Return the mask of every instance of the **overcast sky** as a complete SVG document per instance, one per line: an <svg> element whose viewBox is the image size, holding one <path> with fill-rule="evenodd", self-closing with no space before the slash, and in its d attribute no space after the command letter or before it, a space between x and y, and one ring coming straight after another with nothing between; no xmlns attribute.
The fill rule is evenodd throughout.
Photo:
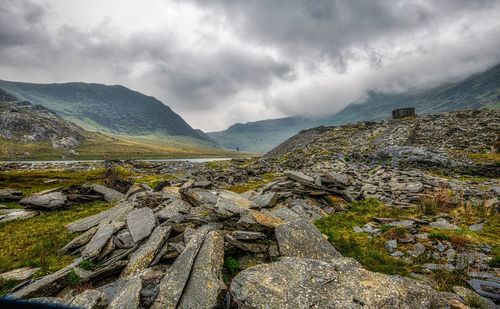
<svg viewBox="0 0 500 309"><path fill-rule="evenodd" d="M326 0L222 0L218 1L114 0L89 1L85 0L0 0L0 79L42 83L77 81L120 84L156 97L171 107L193 126L207 131L220 130L235 122L244 122L292 115L315 116L333 114L351 102L364 100L368 91L396 92L416 87L421 88L461 79L500 62L500 0L428 0L403 1L393 0L340 1Z"/></svg>

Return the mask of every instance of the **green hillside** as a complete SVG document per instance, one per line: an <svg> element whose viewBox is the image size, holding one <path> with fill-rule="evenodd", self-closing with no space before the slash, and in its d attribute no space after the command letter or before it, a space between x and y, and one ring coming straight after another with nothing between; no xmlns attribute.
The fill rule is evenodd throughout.
<svg viewBox="0 0 500 309"><path fill-rule="evenodd" d="M194 129L166 105L154 98L118 85L110 86L99 84L77 83L47 84L39 84L4 81L0 80L0 88L23 100L42 105L54 111L68 120L72 121L87 130L97 131L115 134L136 136L147 135L187 137L198 140L206 144L213 144L209 137L202 132Z"/></svg>
<svg viewBox="0 0 500 309"><path fill-rule="evenodd" d="M463 109L500 108L500 64L486 71L472 76L460 82L443 85L431 89L410 91L398 94L371 93L368 99L362 103L349 105L339 112L331 117L319 119L309 119L294 117L266 120L241 124L236 124L223 131L206 133L214 140L225 147L232 149L238 147L243 151L266 152L301 130L323 125L336 125L361 121L386 119L390 117L393 109L405 107L415 107L417 114L429 114Z"/></svg>

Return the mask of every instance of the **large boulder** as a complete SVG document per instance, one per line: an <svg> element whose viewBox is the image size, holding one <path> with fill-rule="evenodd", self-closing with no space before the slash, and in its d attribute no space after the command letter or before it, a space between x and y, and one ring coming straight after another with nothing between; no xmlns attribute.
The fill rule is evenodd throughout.
<svg viewBox="0 0 500 309"><path fill-rule="evenodd" d="M27 208L46 210L53 210L65 206L67 202L67 197L63 192L48 190L50 191L43 191L24 198L19 202Z"/></svg>
<svg viewBox="0 0 500 309"><path fill-rule="evenodd" d="M277 262L251 267L239 273L233 280L230 287L230 291L233 299L239 308L287 308L291 309L308 308L447 308L447 301L443 294L433 290L428 286L411 279L371 272L359 267L357 263L341 263L333 264L318 260L295 258L284 258Z"/></svg>
<svg viewBox="0 0 500 309"><path fill-rule="evenodd" d="M293 221L277 226L275 230L276 238L278 242L279 250L282 256L291 257L306 258L329 261L340 256L340 253L326 240L318 229L312 224L304 220L299 220L297 221Z"/></svg>

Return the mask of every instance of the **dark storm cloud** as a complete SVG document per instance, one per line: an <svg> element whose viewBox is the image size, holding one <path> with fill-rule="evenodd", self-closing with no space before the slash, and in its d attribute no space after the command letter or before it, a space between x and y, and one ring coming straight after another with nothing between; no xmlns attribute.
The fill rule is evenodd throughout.
<svg viewBox="0 0 500 309"><path fill-rule="evenodd" d="M437 23L441 20L453 20L465 14L472 15L476 12L498 9L499 0L482 0L476 1L458 0L424 1L390 0L349 1L337 0L278 0L274 1L262 0L194 0L197 4L225 16L237 34L261 44L269 44L281 50L286 55L305 58L313 56L312 63L323 57L327 57L339 64L343 64L350 59L356 59L359 55L359 49L369 51L371 46L403 36L412 36L416 30L425 29L431 32L440 31ZM371 54L375 61L380 59L375 54Z"/></svg>
<svg viewBox="0 0 500 309"><path fill-rule="evenodd" d="M235 121L247 121L286 115L322 115L335 112L351 102L363 100L370 91L394 92L416 87L428 87L465 77L500 62L500 1L431 0L368 0L364 1L290 0L218 0L169 1L153 0L146 3L138 0L119 1L105 0L91 3L81 0L2 0L0 4L0 78L36 82L83 81L125 85L161 99L195 126L205 129L221 129Z"/></svg>

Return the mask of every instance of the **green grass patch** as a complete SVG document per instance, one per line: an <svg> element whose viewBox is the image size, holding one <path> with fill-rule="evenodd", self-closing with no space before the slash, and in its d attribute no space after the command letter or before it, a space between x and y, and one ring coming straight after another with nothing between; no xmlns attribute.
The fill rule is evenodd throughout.
<svg viewBox="0 0 500 309"><path fill-rule="evenodd" d="M243 193L247 191L256 189L262 186L267 183L271 182L274 178L276 178L277 174L273 173L266 173L262 175L261 174L261 179L256 180L247 182L247 183L230 186L226 188L228 190L237 193Z"/></svg>
<svg viewBox="0 0 500 309"><path fill-rule="evenodd" d="M417 266L407 264L401 260L393 257L388 254L384 247L386 238L382 237L370 238L366 233L356 233L352 230L354 226L362 226L368 222L372 221L373 217L396 217L413 214L411 212L388 207L376 200L372 199L353 203L348 211L335 214L321 218L315 223L322 233L328 236L329 240L337 250L345 256L354 258L369 270L389 274L393 274L408 275L417 268ZM393 229L385 227L387 232Z"/></svg>
<svg viewBox="0 0 500 309"><path fill-rule="evenodd" d="M69 223L74 221L100 212L110 207L109 203L99 201L87 204L77 205L65 210L58 210L26 220L18 220L5 223L0 225L0 273L14 269L29 266L42 268L43 272L50 272L55 271L64 267L72 262L74 257L67 255L62 255L57 251L78 235L69 233L65 226Z"/></svg>
<svg viewBox="0 0 500 309"><path fill-rule="evenodd" d="M227 272L232 275L234 275L238 273L240 269L240 265L238 260L234 257L230 256L227 256L224 261L224 267Z"/></svg>
<svg viewBox="0 0 500 309"><path fill-rule="evenodd" d="M105 169L104 168L87 171L48 170L33 170L11 171L0 172L0 188L8 188L20 190L26 195L44 190L65 186L65 187L73 185L82 184L88 182L102 182ZM126 173L126 171L122 169L121 173Z"/></svg>

